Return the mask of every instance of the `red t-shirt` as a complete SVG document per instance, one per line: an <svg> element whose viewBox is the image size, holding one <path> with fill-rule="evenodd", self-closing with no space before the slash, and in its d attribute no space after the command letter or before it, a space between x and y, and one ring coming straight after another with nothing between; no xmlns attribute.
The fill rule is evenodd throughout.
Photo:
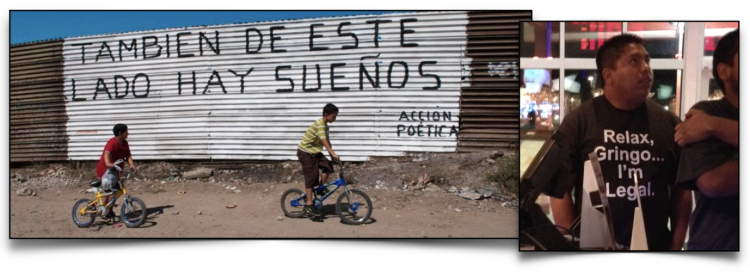
<svg viewBox="0 0 750 272"><path fill-rule="evenodd" d="M105 163L105 155L108 150L111 153L110 162L113 163L119 159L132 156L131 154L127 140L122 143L118 142L117 138L113 136L107 143L101 156L96 169L97 178L101 178L106 171L107 167ZM121 164L121 167L128 164Z"/></svg>

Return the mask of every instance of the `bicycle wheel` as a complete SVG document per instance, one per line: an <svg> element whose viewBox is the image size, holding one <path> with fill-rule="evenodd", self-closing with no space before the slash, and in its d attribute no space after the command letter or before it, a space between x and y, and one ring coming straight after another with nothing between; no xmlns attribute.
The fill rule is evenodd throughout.
<svg viewBox="0 0 750 272"><path fill-rule="evenodd" d="M350 192L350 198L348 198L345 192L340 194L336 202L336 212L345 224L356 225L366 223L369 219L373 210L372 204L370 198L362 191L353 188Z"/></svg>
<svg viewBox="0 0 750 272"><path fill-rule="evenodd" d="M281 201L281 208L285 216L292 218L299 218L305 215L303 209L306 201L304 195L302 191L298 189L293 188L287 190L282 194Z"/></svg>
<svg viewBox="0 0 750 272"><path fill-rule="evenodd" d="M75 224L80 228L84 228L90 226L94 222L95 218L95 213L82 213L89 211L95 211L96 208L88 205L90 201L89 199L79 199L75 204L72 210L72 218Z"/></svg>
<svg viewBox="0 0 750 272"><path fill-rule="evenodd" d="M131 197L123 202L121 209L121 218L127 227L132 228L137 227L144 223L147 213L147 209L145 203L140 199L135 197Z"/></svg>

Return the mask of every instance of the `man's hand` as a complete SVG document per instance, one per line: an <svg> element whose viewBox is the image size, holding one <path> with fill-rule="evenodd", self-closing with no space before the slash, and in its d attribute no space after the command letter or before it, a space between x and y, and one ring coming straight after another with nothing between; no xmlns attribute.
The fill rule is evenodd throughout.
<svg viewBox="0 0 750 272"><path fill-rule="evenodd" d="M335 154L331 154L332 159L334 162L338 162L340 159L340 157L339 156Z"/></svg>
<svg viewBox="0 0 750 272"><path fill-rule="evenodd" d="M109 162L105 162L105 165L108 167L106 168L111 168L115 165L113 163Z"/></svg>
<svg viewBox="0 0 750 272"><path fill-rule="evenodd" d="M686 120L675 127L675 134L674 138L676 143L681 147L685 147L686 145L701 141L711 136L712 125L714 124L716 117L711 116L700 110L694 109L690 109L686 115Z"/></svg>
<svg viewBox="0 0 750 272"><path fill-rule="evenodd" d="M137 172L137 167L136 169L135 165L131 164L130 167L131 168L133 173Z"/></svg>

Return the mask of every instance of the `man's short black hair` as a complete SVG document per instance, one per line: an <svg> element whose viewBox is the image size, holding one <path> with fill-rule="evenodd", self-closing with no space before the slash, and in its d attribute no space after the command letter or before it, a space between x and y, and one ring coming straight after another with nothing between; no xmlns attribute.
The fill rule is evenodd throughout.
<svg viewBox="0 0 750 272"><path fill-rule="evenodd" d="M719 63L723 63L733 68L734 55L738 53L739 47L739 28L726 34L720 39L714 52L713 59L713 76L722 91L726 92L723 80L719 76L718 71L718 67Z"/></svg>
<svg viewBox="0 0 750 272"><path fill-rule="evenodd" d="M113 128L113 132L116 137L123 133L127 131L128 128L127 127L125 124L116 124Z"/></svg>
<svg viewBox="0 0 750 272"><path fill-rule="evenodd" d="M605 82L603 76L603 68L615 68L617 60L620 58L623 48L629 44L633 43L643 45L645 40L637 35L626 33L611 38L604 42L597 52L596 63L599 76L602 86L605 86Z"/></svg>
<svg viewBox="0 0 750 272"><path fill-rule="evenodd" d="M339 110L334 104L330 103L329 103L325 105L323 109L323 115L326 115L334 113L338 113L339 111Z"/></svg>

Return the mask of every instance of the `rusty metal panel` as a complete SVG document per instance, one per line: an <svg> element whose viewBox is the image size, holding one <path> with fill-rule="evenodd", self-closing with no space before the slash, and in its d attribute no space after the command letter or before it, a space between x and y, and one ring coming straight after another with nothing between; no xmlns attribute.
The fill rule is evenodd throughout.
<svg viewBox="0 0 750 272"><path fill-rule="evenodd" d="M63 93L63 69L62 40L47 41L10 46L10 156L11 162L50 161L67 160L67 139L65 100Z"/></svg>
<svg viewBox="0 0 750 272"><path fill-rule="evenodd" d="M473 151L491 148L512 146L519 138L519 115L518 111L519 95L519 43L520 33L518 21L531 20L531 11L492 11L488 12L470 12L467 30L468 39L466 51L466 56L471 58L469 85L461 89L460 111L461 121L458 151Z"/></svg>
<svg viewBox="0 0 750 272"><path fill-rule="evenodd" d="M131 149L136 159L196 159L279 160L296 159L296 147L309 125L322 116L322 107L327 103L335 103L340 109L338 120L330 125L332 147L346 160L366 160L373 156L399 156L411 151L434 152L455 152L458 143L459 119L465 118L458 105L463 93L473 90L482 91L483 85L496 86L496 76L478 77L481 70L488 74L487 62L517 58L517 45L490 43L476 46L477 55L485 59L479 64L466 53L473 53L470 37L501 36L518 30L509 26L520 19L530 19L530 11L507 18L486 13L475 13L489 23L471 29L471 13L454 11L386 14L179 28L71 38L65 40L63 47L65 104L63 108L67 117L68 157L72 160L97 160L116 122L129 125ZM45 94L29 89L15 95L29 99L43 98ZM508 103L510 96L478 105ZM24 147L34 147L33 143L24 143ZM504 28L493 30L495 24Z"/></svg>

